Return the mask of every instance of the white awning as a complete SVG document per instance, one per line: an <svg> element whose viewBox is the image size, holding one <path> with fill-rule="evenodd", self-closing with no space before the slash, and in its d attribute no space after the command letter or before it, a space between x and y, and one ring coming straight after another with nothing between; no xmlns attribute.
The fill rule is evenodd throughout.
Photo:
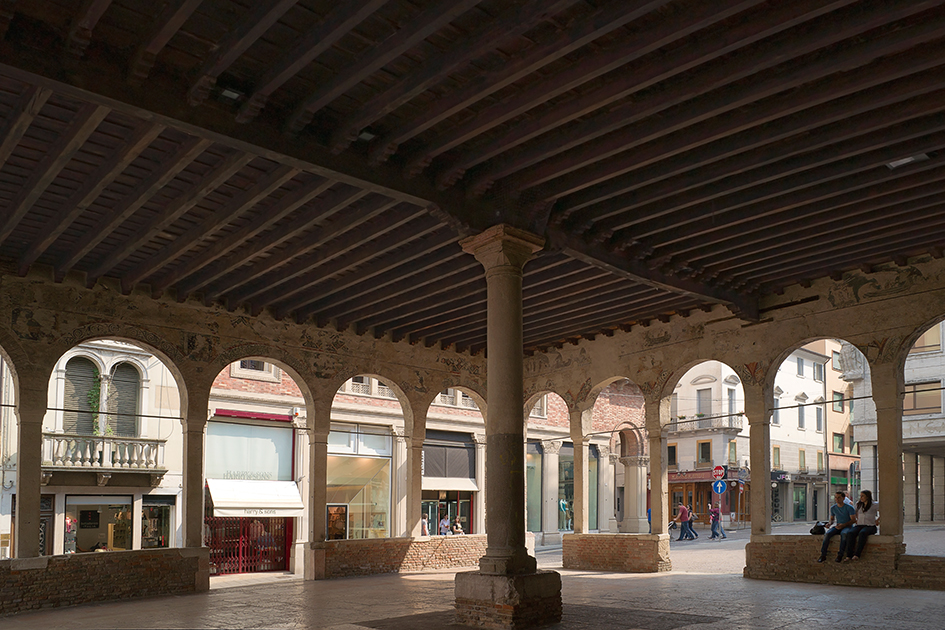
<svg viewBox="0 0 945 630"><path fill-rule="evenodd" d="M304 512L303 502L296 482L287 481L237 480L206 479L213 502L215 517L251 517L255 516L272 517L302 517Z"/></svg>
<svg viewBox="0 0 945 630"><path fill-rule="evenodd" d="M422 490L466 491L472 491L474 492L479 490L475 480L466 478L426 477L422 477Z"/></svg>

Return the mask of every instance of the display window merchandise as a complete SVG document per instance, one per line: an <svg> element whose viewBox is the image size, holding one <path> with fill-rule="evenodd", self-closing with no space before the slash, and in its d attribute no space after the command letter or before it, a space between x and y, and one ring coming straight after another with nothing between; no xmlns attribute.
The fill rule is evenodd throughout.
<svg viewBox="0 0 945 630"><path fill-rule="evenodd" d="M327 498L328 508L326 515L330 538L335 539L345 538L352 539L381 538L390 537L391 474L392 439L390 427L373 425L338 424L333 423L329 434L327 466Z"/></svg>

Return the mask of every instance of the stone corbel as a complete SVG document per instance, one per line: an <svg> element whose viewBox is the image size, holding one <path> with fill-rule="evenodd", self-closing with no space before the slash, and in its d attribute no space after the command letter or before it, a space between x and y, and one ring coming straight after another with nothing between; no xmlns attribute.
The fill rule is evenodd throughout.
<svg viewBox="0 0 945 630"><path fill-rule="evenodd" d="M97 473L97 484L99 487L103 487L107 485L113 475L110 473Z"/></svg>
<svg viewBox="0 0 945 630"><path fill-rule="evenodd" d="M50 471L43 471L41 475L41 481L40 479L41 486L47 486L51 480L53 473Z"/></svg>
<svg viewBox="0 0 945 630"><path fill-rule="evenodd" d="M150 473L150 483L151 487L158 487L161 483L163 479L165 473L161 472L162 473Z"/></svg>

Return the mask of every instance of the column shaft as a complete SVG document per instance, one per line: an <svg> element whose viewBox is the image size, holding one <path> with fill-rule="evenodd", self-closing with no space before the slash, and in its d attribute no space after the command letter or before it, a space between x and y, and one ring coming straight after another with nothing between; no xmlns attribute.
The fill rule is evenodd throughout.
<svg viewBox="0 0 945 630"><path fill-rule="evenodd" d="M771 455L770 440L770 418L768 411L765 388L761 386L744 386L746 414L750 425L750 442L749 446L751 467L750 496L751 534L770 534L771 522L770 459Z"/></svg>
<svg viewBox="0 0 945 630"><path fill-rule="evenodd" d="M933 506L933 519L936 523L945 521L945 458L933 458L932 463Z"/></svg>
<svg viewBox="0 0 945 630"><path fill-rule="evenodd" d="M559 452L562 445L561 441L543 441L542 446L543 451L542 462L542 545L559 544L561 540L559 525L560 504L558 483L559 471Z"/></svg>
<svg viewBox="0 0 945 630"><path fill-rule="evenodd" d="M918 496L918 456L914 453L908 452L903 454L903 469L904 473L903 494L903 499L904 521L910 523L918 522L919 509Z"/></svg>
<svg viewBox="0 0 945 630"><path fill-rule="evenodd" d="M879 503L882 522L881 529L883 534L901 537L903 532L903 497L902 438L902 421L903 373L894 363L871 365L872 398L875 404L877 416L877 446L879 483L873 494Z"/></svg>
<svg viewBox="0 0 945 630"><path fill-rule="evenodd" d="M589 517L588 513L589 505L589 445L584 436L583 423L585 416L591 414L590 409L586 412L572 412L570 419L570 431L574 450L573 467L574 475L573 524L572 529L574 533L588 533L589 525Z"/></svg>
<svg viewBox="0 0 945 630"><path fill-rule="evenodd" d="M617 527L614 516L615 510L614 500L615 488L615 482L614 465L611 461L610 449L606 446L599 445L598 489L598 530L603 533L616 531Z"/></svg>
<svg viewBox="0 0 945 630"><path fill-rule="evenodd" d="M652 400L647 399L644 410L649 451L651 530L653 534L667 534L671 511L669 504L668 479L668 456L667 443L662 430L669 420L670 398ZM624 507L624 522L626 522L633 508L625 488ZM625 470L625 485L627 474Z"/></svg>
<svg viewBox="0 0 945 630"><path fill-rule="evenodd" d="M473 519L474 519L473 533L480 534L485 532L486 528L485 522L487 497L486 488L486 439L485 434L475 434L474 438L476 445L476 482L479 489L475 494Z"/></svg>
<svg viewBox="0 0 945 630"><path fill-rule="evenodd" d="M407 455L406 524L408 537L418 537L422 535L422 461L424 436L407 438ZM433 533L438 524L435 517L428 525L428 535Z"/></svg>
<svg viewBox="0 0 945 630"><path fill-rule="evenodd" d="M918 497L919 517L919 522L927 522L932 521L932 502L933 498L932 491L933 481L931 456L923 455L918 455L919 493Z"/></svg>
<svg viewBox="0 0 945 630"><path fill-rule="evenodd" d="M35 383L44 387L33 389L27 389L28 380L21 375L16 411L18 436L17 457L15 542L16 546L16 558L36 557L44 554L44 550L40 548L40 510L43 419L47 408L46 378Z"/></svg>

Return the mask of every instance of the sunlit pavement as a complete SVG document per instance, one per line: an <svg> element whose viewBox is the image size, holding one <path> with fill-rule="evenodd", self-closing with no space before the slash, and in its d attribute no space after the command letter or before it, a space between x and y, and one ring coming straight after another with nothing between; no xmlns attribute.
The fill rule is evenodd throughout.
<svg viewBox="0 0 945 630"><path fill-rule="evenodd" d="M670 543L674 571L662 574L621 574L561 570L561 548L538 549L539 565L561 571L563 584L564 620L554 628L599 630L610 628L658 630L691 629L707 630L840 629L924 630L945 628L945 596L942 592L845 587L748 580L741 577L745 545L751 534L746 530L728 532L729 538L721 542L709 541L707 528L696 541ZM169 628L330 628L341 630L367 628L400 630L452 628L453 571L439 571L421 574L390 575L309 582L284 574L215 578L210 593L91 605L22 615L0 620L0 629ZM945 555L945 526L906 526L907 551L924 555ZM775 526L774 533L806 533L810 524Z"/></svg>

